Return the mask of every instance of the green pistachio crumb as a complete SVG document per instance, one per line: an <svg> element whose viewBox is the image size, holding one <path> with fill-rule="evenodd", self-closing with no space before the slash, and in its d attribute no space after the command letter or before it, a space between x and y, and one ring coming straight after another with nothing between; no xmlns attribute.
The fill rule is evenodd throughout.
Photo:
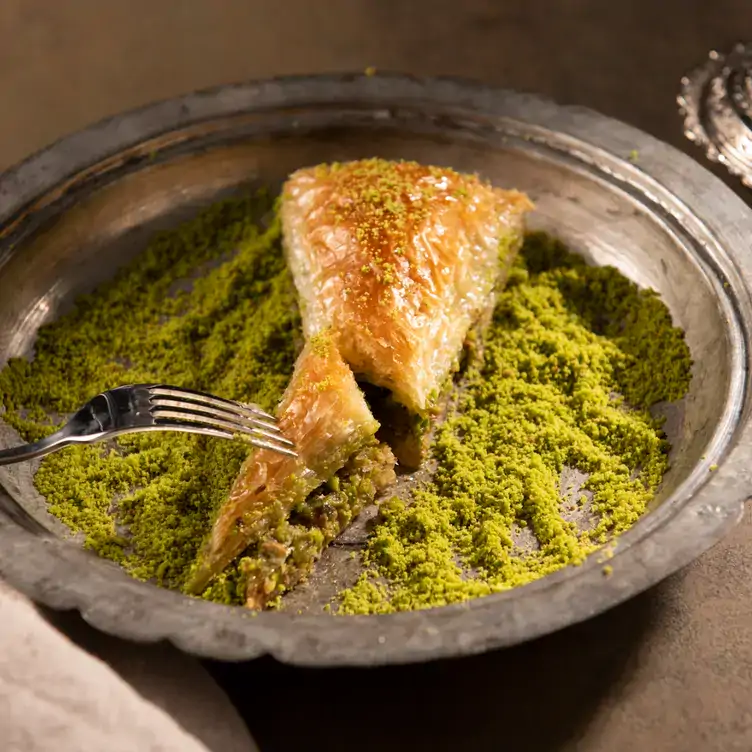
<svg viewBox="0 0 752 752"><path fill-rule="evenodd" d="M684 338L655 292L639 289L613 269L590 267L549 236L531 233L499 299L479 357L461 377L461 389L446 420L437 427L431 452L439 467L432 479L403 499L394 497L380 503L377 521L362 554L367 569L355 586L341 594L336 613L383 613L455 603L526 583L576 563L630 527L644 513L668 465L668 444L649 406L683 397L689 385L691 362ZM94 394L122 383L172 382L274 410L290 378L301 336L295 291L281 252L278 219L262 224L261 217L274 216L272 201L262 195L217 203L175 230L157 235L142 255L94 293L80 299L70 313L40 330L33 360L12 359L0 372L0 400L4 419L30 441L43 437ZM34 479L50 510L74 532L84 532L86 547L122 565L133 576L179 590L189 577L199 548L248 451L247 443L166 433L127 435L111 445L72 447L44 459ZM249 578L268 573L275 606L283 593L309 571L328 542L374 499L385 461L373 446L273 530L265 549L251 547L209 587L202 597L222 603L244 604ZM401 174L378 160L361 165L363 181L377 179L388 218L374 212L372 221L396 223L404 187ZM562 469L574 468L587 476L577 500L594 514L593 526L584 530L564 518L559 496ZM519 551L513 543L519 529L535 539L534 549ZM329 352L325 332L319 343L322 356ZM350 174L335 165L324 172ZM395 272L381 264L385 278ZM369 198L379 208L379 194Z"/></svg>
<svg viewBox="0 0 752 752"><path fill-rule="evenodd" d="M485 336L482 362L468 371L455 410L437 430L432 449L438 468L432 481L414 493L411 502L384 503L363 556L369 568L354 586L342 594L340 613L386 613L455 603L525 584L568 565L578 565L591 553L629 528L643 514L668 466L668 444L648 408L656 402L680 399L689 387L691 359L681 331L673 327L668 311L653 292L639 289L614 269L591 267L549 236L530 234L505 290L500 293L493 320ZM581 488L590 492L594 526L581 529L561 515L561 473L568 466L588 476ZM538 547L522 552L514 547L514 529L530 529Z"/></svg>

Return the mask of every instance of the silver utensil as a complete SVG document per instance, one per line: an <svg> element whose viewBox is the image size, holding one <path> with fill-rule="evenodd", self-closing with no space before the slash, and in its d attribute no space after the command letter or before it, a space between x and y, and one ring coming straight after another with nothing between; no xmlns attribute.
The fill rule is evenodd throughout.
<svg viewBox="0 0 752 752"><path fill-rule="evenodd" d="M281 433L274 417L257 407L227 400L194 390L159 384L141 384L124 386L103 392L89 401L59 430L40 441L0 451L0 466L28 460L46 455L73 444L89 444L124 434L148 431L174 431L200 434L228 439L240 438L252 445L295 457L294 444Z"/></svg>

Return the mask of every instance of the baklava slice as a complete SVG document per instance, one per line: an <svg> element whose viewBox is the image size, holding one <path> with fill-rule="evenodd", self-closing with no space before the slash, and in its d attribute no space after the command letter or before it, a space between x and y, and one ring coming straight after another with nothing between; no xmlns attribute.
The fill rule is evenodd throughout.
<svg viewBox="0 0 752 752"><path fill-rule="evenodd" d="M351 371L338 352L328 332L320 332L306 343L297 361L292 378L279 407L278 420L281 431L295 443L296 457L290 457L265 448L253 451L242 467L226 501L220 510L187 588L191 593L201 593L214 576L220 572L252 544L268 539L273 528L285 522L294 508L302 503L316 489L334 477L357 452L376 443L374 437L379 428Z"/></svg>
<svg viewBox="0 0 752 752"><path fill-rule="evenodd" d="M303 578L319 554L359 510L394 479L394 456L408 468L420 464L431 416L460 361L469 332L494 305L495 291L502 285L522 241L525 213L532 207L525 194L497 189L474 176L414 163L371 159L299 170L285 184L280 209L285 250L299 296L306 342L278 414L282 432L296 443L298 457L293 459L260 449L249 457L218 517L188 589L199 594L216 574L241 555L240 567L248 606L261 607ZM358 382L367 390L368 402Z"/></svg>
<svg viewBox="0 0 752 752"><path fill-rule="evenodd" d="M495 188L473 175L460 174L451 169L404 162L371 159L340 164L328 164L296 171L285 184L281 208L284 244L299 296L305 334L310 337L325 329L332 331L338 349L359 380L371 384L372 403L378 414L388 416L395 450L402 464L415 465L422 454L409 440L425 433L427 420L459 362L469 330L494 305L494 291L502 285L523 238L525 213L533 206L523 193Z"/></svg>

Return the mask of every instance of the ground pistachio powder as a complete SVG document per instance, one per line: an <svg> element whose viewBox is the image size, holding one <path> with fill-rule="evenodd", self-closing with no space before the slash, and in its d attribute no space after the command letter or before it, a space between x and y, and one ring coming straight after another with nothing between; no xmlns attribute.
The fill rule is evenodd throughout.
<svg viewBox="0 0 752 752"><path fill-rule="evenodd" d="M653 292L640 290L613 269L590 267L550 237L530 234L499 302L482 347L483 358L467 371L456 408L438 429L432 450L439 467L432 481L414 492L408 504L395 498L384 502L364 555L368 570L354 587L341 594L340 613L386 612L451 603L528 582L569 564L577 563L610 537L627 529L644 511L667 467L667 441L648 409L653 403L679 399L688 388L691 360L681 332L672 326L668 311ZM217 203L174 231L157 235L144 252L98 291L79 300L72 312L40 330L33 360L13 359L0 373L3 419L30 441L51 432L59 423L48 416L69 414L101 390L125 383L167 382L274 409L291 375L301 336L294 288L281 252L279 224L270 198L260 195ZM156 433L126 436L111 444L69 448L44 459L34 481L55 516L85 537L85 546L123 565L133 576L181 589L202 542L249 448L243 443L182 434ZM597 524L581 531L561 514L560 474L565 465L588 475L584 488ZM242 570L255 565L247 555L215 581L203 597L230 603L243 602ZM532 530L537 549L522 553L512 543L523 529ZM307 507L303 505L292 525L298 536L311 536L301 525Z"/></svg>
<svg viewBox="0 0 752 752"><path fill-rule="evenodd" d="M294 288L280 248L280 230L271 199L261 195L218 203L175 231L158 235L139 257L93 294L80 299L72 312L40 330L33 360L13 359L0 374L0 396L6 413L1 417L30 441L56 429L44 415L71 413L100 391L127 383L171 383L274 409L292 373L300 327ZM200 545L249 448L248 444L186 434L150 433L120 437L116 444L72 447L44 458L34 482L47 501L51 512L73 531L85 533L85 546L124 565L134 576L177 588L182 586ZM212 596L225 599L226 593L213 590Z"/></svg>
<svg viewBox="0 0 752 752"><path fill-rule="evenodd" d="M493 593L533 581L564 566L579 563L610 538L627 530L644 512L668 466L668 444L661 430L662 421L647 410L656 402L681 399L689 387L691 360L682 332L673 326L667 309L654 292L639 289L613 268L591 267L557 241L543 234L530 234L501 296L485 338L482 362L470 368L454 411L439 428L432 448L438 469L431 483L414 493L409 505L397 498L381 505L378 524L368 542L364 557L369 569L354 587L342 593L341 613L382 613L443 605ZM577 504L587 504L596 524L584 530L563 517L561 478L565 466L588 476ZM524 529L531 531L537 548L528 552L514 543Z"/></svg>

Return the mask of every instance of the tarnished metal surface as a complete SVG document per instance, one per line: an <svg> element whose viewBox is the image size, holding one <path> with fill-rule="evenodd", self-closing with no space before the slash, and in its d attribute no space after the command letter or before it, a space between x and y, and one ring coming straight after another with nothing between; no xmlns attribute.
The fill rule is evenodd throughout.
<svg viewBox="0 0 752 752"><path fill-rule="evenodd" d="M132 580L116 567L61 539L25 529L17 512L53 530L42 500L31 490L31 467L6 468L0 478L9 493L5 503L17 516L0 523L0 574L33 597L56 608L77 608L98 628L133 639L168 639L196 654L238 660L268 652L285 661L318 665L399 662L471 652L519 642L581 620L626 599L678 569L719 539L737 521L752 486L752 434L748 404L749 332L752 325L752 258L747 250L752 231L752 216L743 203L707 171L671 148L628 126L580 109L560 107L536 98L456 82L392 77L345 76L286 79L229 87L192 95L119 116L64 140L0 177L0 359L30 353L37 326L63 311L75 295L96 285L137 252L154 229L172 226L199 207L247 183L278 185L290 171L305 164L367 156L405 157L482 173L500 185L527 190L537 203L534 225L552 231L597 264L612 264L638 283L658 290L685 331L695 362L691 393L669 416L674 464L650 513L618 542L607 579L597 556L580 567L564 570L523 588L456 606L382 617L336 617L290 611L258 615L187 598ZM331 548L318 573L324 589L349 576Z"/></svg>
<svg viewBox="0 0 752 752"><path fill-rule="evenodd" d="M682 79L678 103L683 116L686 137L703 148L708 158L725 166L731 174L739 177L747 187L752 187L752 45L737 44L730 52L722 54L715 50L710 52L706 61Z"/></svg>

